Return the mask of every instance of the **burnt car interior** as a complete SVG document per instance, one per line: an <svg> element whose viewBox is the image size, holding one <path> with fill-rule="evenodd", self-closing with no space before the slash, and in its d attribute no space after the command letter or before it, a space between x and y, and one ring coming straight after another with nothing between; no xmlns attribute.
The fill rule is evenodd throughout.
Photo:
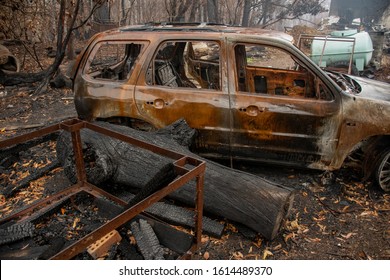
<svg viewBox="0 0 390 280"><path fill-rule="evenodd" d="M315 98L328 100L330 96L329 92L315 76L304 67L301 66L290 54L275 47L267 46L242 44L238 44L234 47L236 64L237 90L241 92L303 98Z"/></svg>
<svg viewBox="0 0 390 280"><path fill-rule="evenodd" d="M211 89L220 90L219 44L212 42L182 41L178 42L172 41L163 43L160 47L150 68L154 67L154 71L151 69L154 74L153 78L148 84L174 87L185 87L203 89Z"/></svg>
<svg viewBox="0 0 390 280"><path fill-rule="evenodd" d="M86 73L91 77L95 79L105 80L112 81L124 81L129 78L138 57L141 52L143 45L136 43L104 43L99 45L93 57L93 59L89 66Z"/></svg>

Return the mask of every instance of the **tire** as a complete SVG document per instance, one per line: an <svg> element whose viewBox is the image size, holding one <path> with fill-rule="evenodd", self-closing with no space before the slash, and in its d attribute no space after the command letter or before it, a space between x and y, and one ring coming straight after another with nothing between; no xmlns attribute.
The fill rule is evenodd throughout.
<svg viewBox="0 0 390 280"><path fill-rule="evenodd" d="M390 148L387 148L380 154L378 163L377 164L374 173L375 171L375 179L377 183L384 191L389 192L390 192Z"/></svg>

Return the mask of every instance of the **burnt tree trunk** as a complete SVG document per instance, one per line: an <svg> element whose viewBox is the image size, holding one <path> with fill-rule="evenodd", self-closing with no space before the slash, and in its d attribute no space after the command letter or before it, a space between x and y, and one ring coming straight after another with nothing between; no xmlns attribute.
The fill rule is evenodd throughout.
<svg viewBox="0 0 390 280"><path fill-rule="evenodd" d="M208 160L203 159L206 163L206 169L204 181L204 208L206 212L243 224L261 234L268 239L273 239L277 234L282 221L288 213L292 205L294 195L291 189L272 183L255 175L230 168ZM108 181L138 189L143 188L154 175L173 160L97 133L84 128L81 132L88 182L98 185ZM144 132L132 129L128 127L114 125L106 123L98 123L99 125L138 139L193 157L201 158L190 152L188 148L196 132L183 121L179 121L169 126L155 132ZM63 132L60 136L57 143L57 152L59 161L63 164L65 172L70 180L75 182L76 178L70 138L69 133ZM193 205L196 191L194 180L174 193L170 197L187 204Z"/></svg>

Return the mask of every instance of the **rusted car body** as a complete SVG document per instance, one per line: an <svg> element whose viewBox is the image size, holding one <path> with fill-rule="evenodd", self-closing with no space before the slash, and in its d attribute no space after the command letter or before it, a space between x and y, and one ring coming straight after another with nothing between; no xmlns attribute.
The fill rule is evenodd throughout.
<svg viewBox="0 0 390 280"><path fill-rule="evenodd" d="M333 72L325 72L293 45L291 37L284 33L266 30L201 24L130 26L98 34L92 38L79 57L74 69L75 105L80 118L89 120L100 119L120 121L132 126L144 129L165 127L180 118L184 118L190 126L199 132L193 148L199 154L209 157L251 160L325 170L332 170L340 168L347 156L358 149L365 153L363 168L366 175L373 175L384 190L390 190L390 105L390 88L388 84Z"/></svg>

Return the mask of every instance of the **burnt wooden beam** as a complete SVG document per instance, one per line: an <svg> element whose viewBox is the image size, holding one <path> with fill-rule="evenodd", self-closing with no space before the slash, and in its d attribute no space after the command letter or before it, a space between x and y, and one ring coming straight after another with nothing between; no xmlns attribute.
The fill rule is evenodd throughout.
<svg viewBox="0 0 390 280"><path fill-rule="evenodd" d="M190 152L188 148L196 132L188 126L185 121L181 120L165 128L154 132L145 132L122 126L101 122L96 124L142 141L153 144L178 153L206 161L206 170L204 180L204 211L243 224L269 239L275 238L283 220L288 214L294 200L294 193L292 189L273 183L255 175L227 167L209 160L204 159ZM134 189L142 189L147 183L165 165L174 160L98 133L88 129L84 129L80 132L83 145L84 159L88 181L98 186L108 181ZM62 133L57 142L57 152L58 158L63 165L65 172L70 180L76 181L76 172L72 152L70 137L68 133ZM196 193L195 182L193 180L173 193L170 197L194 207Z"/></svg>
<svg viewBox="0 0 390 280"><path fill-rule="evenodd" d="M179 254L183 254L189 250L192 244L193 240L193 236L189 234L174 228L168 224L156 220L152 217L149 217L141 214L136 216L132 221L138 221L139 219L143 219L147 221L152 227L156 235L160 242L160 244L178 253ZM93 203L97 206L100 215L109 219L111 219L118 215L124 211L124 207L118 205L106 199L96 198ZM130 222L124 225L130 229ZM165 214L169 216L169 213Z"/></svg>
<svg viewBox="0 0 390 280"><path fill-rule="evenodd" d="M132 233L137 243L137 247L138 247L141 253L146 260L164 260L164 251L160 244L158 239L156 235L153 230L153 229L147 221L143 219L139 219L139 222L135 221L131 223L131 227Z"/></svg>

